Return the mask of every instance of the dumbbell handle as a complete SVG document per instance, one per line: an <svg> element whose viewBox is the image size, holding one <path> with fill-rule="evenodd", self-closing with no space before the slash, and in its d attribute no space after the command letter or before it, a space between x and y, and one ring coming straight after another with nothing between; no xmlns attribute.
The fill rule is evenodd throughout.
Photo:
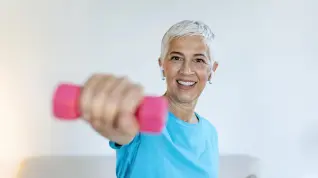
<svg viewBox="0 0 318 178"><path fill-rule="evenodd" d="M145 132L156 133L161 132L162 128L164 127L167 114L168 110L168 103L164 97L148 96L144 96L143 100L136 110L135 115L139 124L140 130L141 132ZM75 120L81 117L80 104L81 86L68 83L61 83L56 89L53 96L53 106L52 111L53 109L53 115L57 118L61 120Z"/></svg>

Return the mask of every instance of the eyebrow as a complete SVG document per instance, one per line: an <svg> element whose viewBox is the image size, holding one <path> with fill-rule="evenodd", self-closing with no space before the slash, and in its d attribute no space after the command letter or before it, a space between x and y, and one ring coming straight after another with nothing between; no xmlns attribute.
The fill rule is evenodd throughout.
<svg viewBox="0 0 318 178"><path fill-rule="evenodd" d="M175 54L179 55L184 56L184 54L180 52L172 51L171 53L170 51L170 56L171 54Z"/></svg>
<svg viewBox="0 0 318 178"><path fill-rule="evenodd" d="M170 54L177 54L183 56L184 56L184 54L180 52L175 51L171 51L173 52L170 52ZM207 56L201 53L196 53L198 54L194 54L194 56L198 56L207 57Z"/></svg>

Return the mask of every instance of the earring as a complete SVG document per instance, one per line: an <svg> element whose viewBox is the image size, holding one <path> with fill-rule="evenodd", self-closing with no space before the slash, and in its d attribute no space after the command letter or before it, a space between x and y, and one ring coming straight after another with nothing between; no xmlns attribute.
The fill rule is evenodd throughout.
<svg viewBox="0 0 318 178"><path fill-rule="evenodd" d="M208 79L209 84L212 84L212 81L213 71L211 71L211 75L209 81Z"/></svg>
<svg viewBox="0 0 318 178"><path fill-rule="evenodd" d="M165 80L164 71L161 67L161 70L162 80Z"/></svg>

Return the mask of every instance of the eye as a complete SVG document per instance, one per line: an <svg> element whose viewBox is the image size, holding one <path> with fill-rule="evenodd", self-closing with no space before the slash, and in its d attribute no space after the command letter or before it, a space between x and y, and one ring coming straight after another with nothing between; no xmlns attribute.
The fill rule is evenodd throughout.
<svg viewBox="0 0 318 178"><path fill-rule="evenodd" d="M181 58L177 56L173 56L172 55L171 60L176 60L177 61L181 60Z"/></svg>
<svg viewBox="0 0 318 178"><path fill-rule="evenodd" d="M195 62L200 63L205 63L205 60L203 59L195 59Z"/></svg>

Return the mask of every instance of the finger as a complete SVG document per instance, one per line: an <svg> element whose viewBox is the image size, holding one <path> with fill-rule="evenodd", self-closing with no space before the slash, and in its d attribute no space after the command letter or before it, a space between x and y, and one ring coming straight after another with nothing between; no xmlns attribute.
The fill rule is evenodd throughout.
<svg viewBox="0 0 318 178"><path fill-rule="evenodd" d="M114 85L109 94L108 98L114 99L118 98L122 98L124 93L126 89L129 84L129 81L127 77L121 77L116 84L117 85Z"/></svg>
<svg viewBox="0 0 318 178"><path fill-rule="evenodd" d="M96 96L96 102L94 108L96 107L96 111L95 109L96 114L95 116L102 120L103 124L107 126L112 124L117 114L117 109L120 98L121 98L119 93L117 97L113 97L111 96L114 91L120 93L122 89L120 88L124 88L126 81L124 78L118 80L117 78L113 77L111 78L110 78L105 82L103 87L98 96Z"/></svg>
<svg viewBox="0 0 318 178"><path fill-rule="evenodd" d="M134 137L137 133L139 130L139 126L137 120L133 114L129 113L120 112L116 120L115 130L120 133L124 135L131 136L129 137Z"/></svg>
<svg viewBox="0 0 318 178"><path fill-rule="evenodd" d="M123 96L128 84L128 79L125 77L123 77L118 80L111 87L107 88L104 89L104 93L107 93L107 102L104 103L103 114L103 119L106 124L113 124L114 119L117 117L119 108L120 101Z"/></svg>
<svg viewBox="0 0 318 178"><path fill-rule="evenodd" d="M116 78L111 76L104 78L98 85L95 90L95 94L93 97L91 105L91 118L94 120L101 120L98 122L102 122L100 123L105 124L105 120L109 119L111 118L105 118L104 115L104 111L107 106L107 104L105 103L113 102L108 99L109 91L111 91L112 86L116 83Z"/></svg>
<svg viewBox="0 0 318 178"><path fill-rule="evenodd" d="M101 121L102 120L97 119L93 119L89 121L90 125L94 128L92 129L96 130L97 132L101 132L103 129L103 125Z"/></svg>
<svg viewBox="0 0 318 178"><path fill-rule="evenodd" d="M94 94L94 90L95 88L103 77L103 75L99 74L97 74L88 79L86 83L85 83L83 88L82 88L80 100L80 110L81 108L83 118L88 121L90 119L91 103Z"/></svg>
<svg viewBox="0 0 318 178"><path fill-rule="evenodd" d="M131 84L129 88L126 88L123 99L122 99L120 104L121 112L135 114L136 111L138 107L141 103L143 99L143 89L140 85L136 84L133 84L132 86Z"/></svg>

